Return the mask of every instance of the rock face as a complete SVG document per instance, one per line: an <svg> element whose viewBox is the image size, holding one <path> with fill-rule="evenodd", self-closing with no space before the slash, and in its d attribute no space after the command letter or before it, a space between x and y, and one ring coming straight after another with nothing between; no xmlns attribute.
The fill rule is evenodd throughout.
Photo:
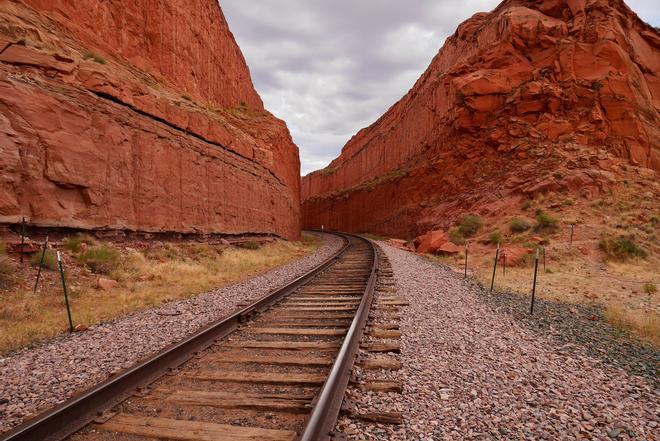
<svg viewBox="0 0 660 441"><path fill-rule="evenodd" d="M438 227L446 228L467 211L492 212L505 208L508 202L550 191L570 192L591 199L609 186L623 168L640 167L646 173L660 172L660 34L643 22L620 0L506 0L491 13L478 13L458 27L408 94L376 122L353 137L330 166L302 178L303 225L411 237Z"/></svg>
<svg viewBox="0 0 660 441"><path fill-rule="evenodd" d="M0 4L0 223L15 222L25 215L33 225L99 229L109 228L153 232L220 233L272 233L291 239L299 236L299 158L285 124L266 111L252 84L247 66L216 0L173 0L169 1L87 0L8 0Z"/></svg>

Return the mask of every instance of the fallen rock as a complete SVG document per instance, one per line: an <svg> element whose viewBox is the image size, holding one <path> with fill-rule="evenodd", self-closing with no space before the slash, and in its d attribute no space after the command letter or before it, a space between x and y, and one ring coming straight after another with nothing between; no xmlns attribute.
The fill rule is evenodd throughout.
<svg viewBox="0 0 660 441"><path fill-rule="evenodd" d="M97 279L96 288L102 290L107 291L111 290L117 286L118 282L114 280L101 277Z"/></svg>
<svg viewBox="0 0 660 441"><path fill-rule="evenodd" d="M449 241L448 235L443 231L437 230L433 230L435 231L430 231L423 235L416 238L415 241L420 244L416 247L416 252L423 254L430 253L434 253L443 245Z"/></svg>
<svg viewBox="0 0 660 441"><path fill-rule="evenodd" d="M445 243L438 247L434 252L434 254L443 255L455 255L460 253L460 252L464 249L450 242L445 242Z"/></svg>

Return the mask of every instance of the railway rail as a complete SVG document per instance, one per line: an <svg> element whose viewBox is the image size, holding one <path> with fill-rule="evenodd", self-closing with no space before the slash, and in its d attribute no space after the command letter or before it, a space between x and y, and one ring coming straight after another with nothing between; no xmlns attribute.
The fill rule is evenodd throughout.
<svg viewBox="0 0 660 441"><path fill-rule="evenodd" d="M0 441L89 441L158 439L231 441L309 441L334 439L334 428L369 313L376 283L378 264L377 251L369 241L356 236L341 234L346 243L338 252L319 266L291 283L244 307L228 318L212 324L181 342L165 349L154 356L0 436Z"/></svg>

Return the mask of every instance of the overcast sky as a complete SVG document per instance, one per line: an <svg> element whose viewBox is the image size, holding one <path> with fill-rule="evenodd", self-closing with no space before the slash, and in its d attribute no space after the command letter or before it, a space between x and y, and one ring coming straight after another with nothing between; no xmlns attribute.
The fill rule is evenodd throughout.
<svg viewBox="0 0 660 441"><path fill-rule="evenodd" d="M221 6L249 65L254 83L268 110L286 121L300 152L303 175L325 166L338 155L344 144L360 129L372 123L409 90L447 38L461 22L477 12L492 10L500 1L490 0L220 0ZM636 0L626 2L643 19L655 26L660 26L660 9L656 0Z"/></svg>

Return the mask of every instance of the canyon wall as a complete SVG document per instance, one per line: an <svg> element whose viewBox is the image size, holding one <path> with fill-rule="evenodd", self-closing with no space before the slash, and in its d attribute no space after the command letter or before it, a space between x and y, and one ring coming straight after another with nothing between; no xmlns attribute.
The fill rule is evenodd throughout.
<svg viewBox="0 0 660 441"><path fill-rule="evenodd" d="M506 209L508 203L550 191L570 192L584 198L594 198L616 180L621 169L639 167L642 173L660 172L660 33L637 17L622 1L590 0L506 0L490 13L478 13L463 23L447 41L412 90L376 122L355 135L328 167L302 178L302 225L350 231L364 231L409 238L431 229L450 226L459 217L474 210L486 214Z"/></svg>
<svg viewBox="0 0 660 441"><path fill-rule="evenodd" d="M14 223L24 216L34 225L97 229L118 229L149 232L217 233L223 234L268 233L296 239L299 234L299 157L285 123L267 112L251 81L248 68L216 0L106 0L7 0L0 5L0 223Z"/></svg>

